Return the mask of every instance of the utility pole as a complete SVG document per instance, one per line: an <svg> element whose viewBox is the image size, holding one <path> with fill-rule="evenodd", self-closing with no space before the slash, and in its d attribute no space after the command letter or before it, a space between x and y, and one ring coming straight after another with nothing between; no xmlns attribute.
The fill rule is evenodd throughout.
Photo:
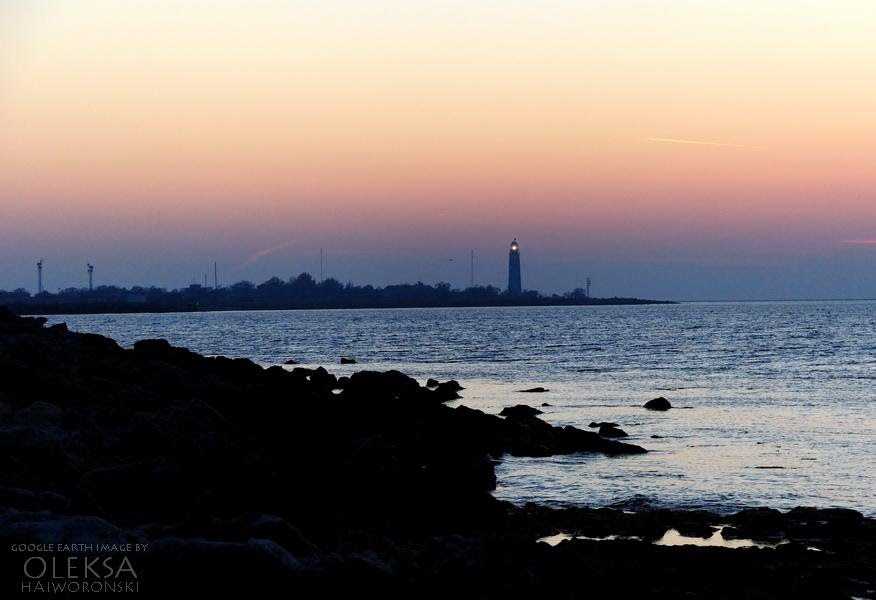
<svg viewBox="0 0 876 600"><path fill-rule="evenodd" d="M470 254L470 287L474 287L475 283L474 272L474 251L475 250L471 249Z"/></svg>

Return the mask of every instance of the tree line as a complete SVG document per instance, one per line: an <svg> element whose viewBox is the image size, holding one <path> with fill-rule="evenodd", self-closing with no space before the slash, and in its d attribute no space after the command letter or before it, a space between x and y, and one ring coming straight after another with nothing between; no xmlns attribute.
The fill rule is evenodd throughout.
<svg viewBox="0 0 876 600"><path fill-rule="evenodd" d="M32 295L26 290L0 291L0 305L8 305L22 312L119 312L286 308L369 308L392 307L483 306L558 304L610 304L651 302L629 298L615 298L603 299L589 298L581 287L561 295L545 296L534 290L512 295L492 285L474 286L463 289L453 289L450 284L444 282L431 285L420 282L383 286L344 284L333 278L317 281L307 272L285 279L273 277L259 284L243 281L217 288L194 285L169 291L165 288L136 286L129 288L114 286L99 286L93 289L69 288L53 293L45 291Z"/></svg>

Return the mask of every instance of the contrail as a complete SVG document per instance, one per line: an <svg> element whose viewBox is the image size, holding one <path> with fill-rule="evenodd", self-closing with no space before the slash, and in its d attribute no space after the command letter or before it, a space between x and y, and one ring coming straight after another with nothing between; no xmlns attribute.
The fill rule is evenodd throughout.
<svg viewBox="0 0 876 600"><path fill-rule="evenodd" d="M284 249L295 243L292 239L287 241L283 242L256 252L250 255L245 262L233 268L236 270L247 266L256 262L260 259Z"/></svg>
<svg viewBox="0 0 876 600"><path fill-rule="evenodd" d="M845 244L856 245L876 245L876 239L851 239L849 240L843 240L839 243Z"/></svg>
<svg viewBox="0 0 876 600"><path fill-rule="evenodd" d="M727 143L693 140L671 138L649 137L647 141L670 143L713 146L758 149L763 150L765 147L751 145Z"/></svg>

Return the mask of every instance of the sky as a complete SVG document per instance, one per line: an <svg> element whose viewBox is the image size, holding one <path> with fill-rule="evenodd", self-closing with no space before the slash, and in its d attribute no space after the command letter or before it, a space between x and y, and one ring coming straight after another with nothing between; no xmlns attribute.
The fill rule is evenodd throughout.
<svg viewBox="0 0 876 600"><path fill-rule="evenodd" d="M179 286L202 281L217 261L220 284L319 271L319 248L324 248L324 275L361 284L446 281L459 288L470 284L470 250L475 253L475 283L507 286L507 247L515 236L520 242L524 287L549 292L569 290L593 279L593 294L689 300L876 298L876 3L871 0L505 0L489 1L361 0L278 1L256 0L0 0L0 289L36 288L36 260L44 259L47 290L87 285L86 262L95 264L95 284Z"/></svg>

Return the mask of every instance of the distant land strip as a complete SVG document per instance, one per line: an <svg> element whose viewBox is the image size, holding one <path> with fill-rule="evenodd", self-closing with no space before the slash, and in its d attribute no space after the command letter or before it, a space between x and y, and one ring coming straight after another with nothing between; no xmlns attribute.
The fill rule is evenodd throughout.
<svg viewBox="0 0 876 600"><path fill-rule="evenodd" d="M258 285L245 281L222 287L208 287L195 284L182 289L170 290L154 287L134 287L100 286L93 289L70 288L56 293L43 292L31 295L27 290L0 291L0 306L5 305L19 314L78 314L255 310L465 307L614 305L674 304L670 301L615 297L605 298L590 297L582 287L563 294L544 295L534 290L526 290L518 294L509 294L494 286L475 286L464 289L453 289L446 283L431 285L422 283L389 285L384 287L360 286L349 283L345 285L332 278L318 282L308 273L284 280L274 277Z"/></svg>

